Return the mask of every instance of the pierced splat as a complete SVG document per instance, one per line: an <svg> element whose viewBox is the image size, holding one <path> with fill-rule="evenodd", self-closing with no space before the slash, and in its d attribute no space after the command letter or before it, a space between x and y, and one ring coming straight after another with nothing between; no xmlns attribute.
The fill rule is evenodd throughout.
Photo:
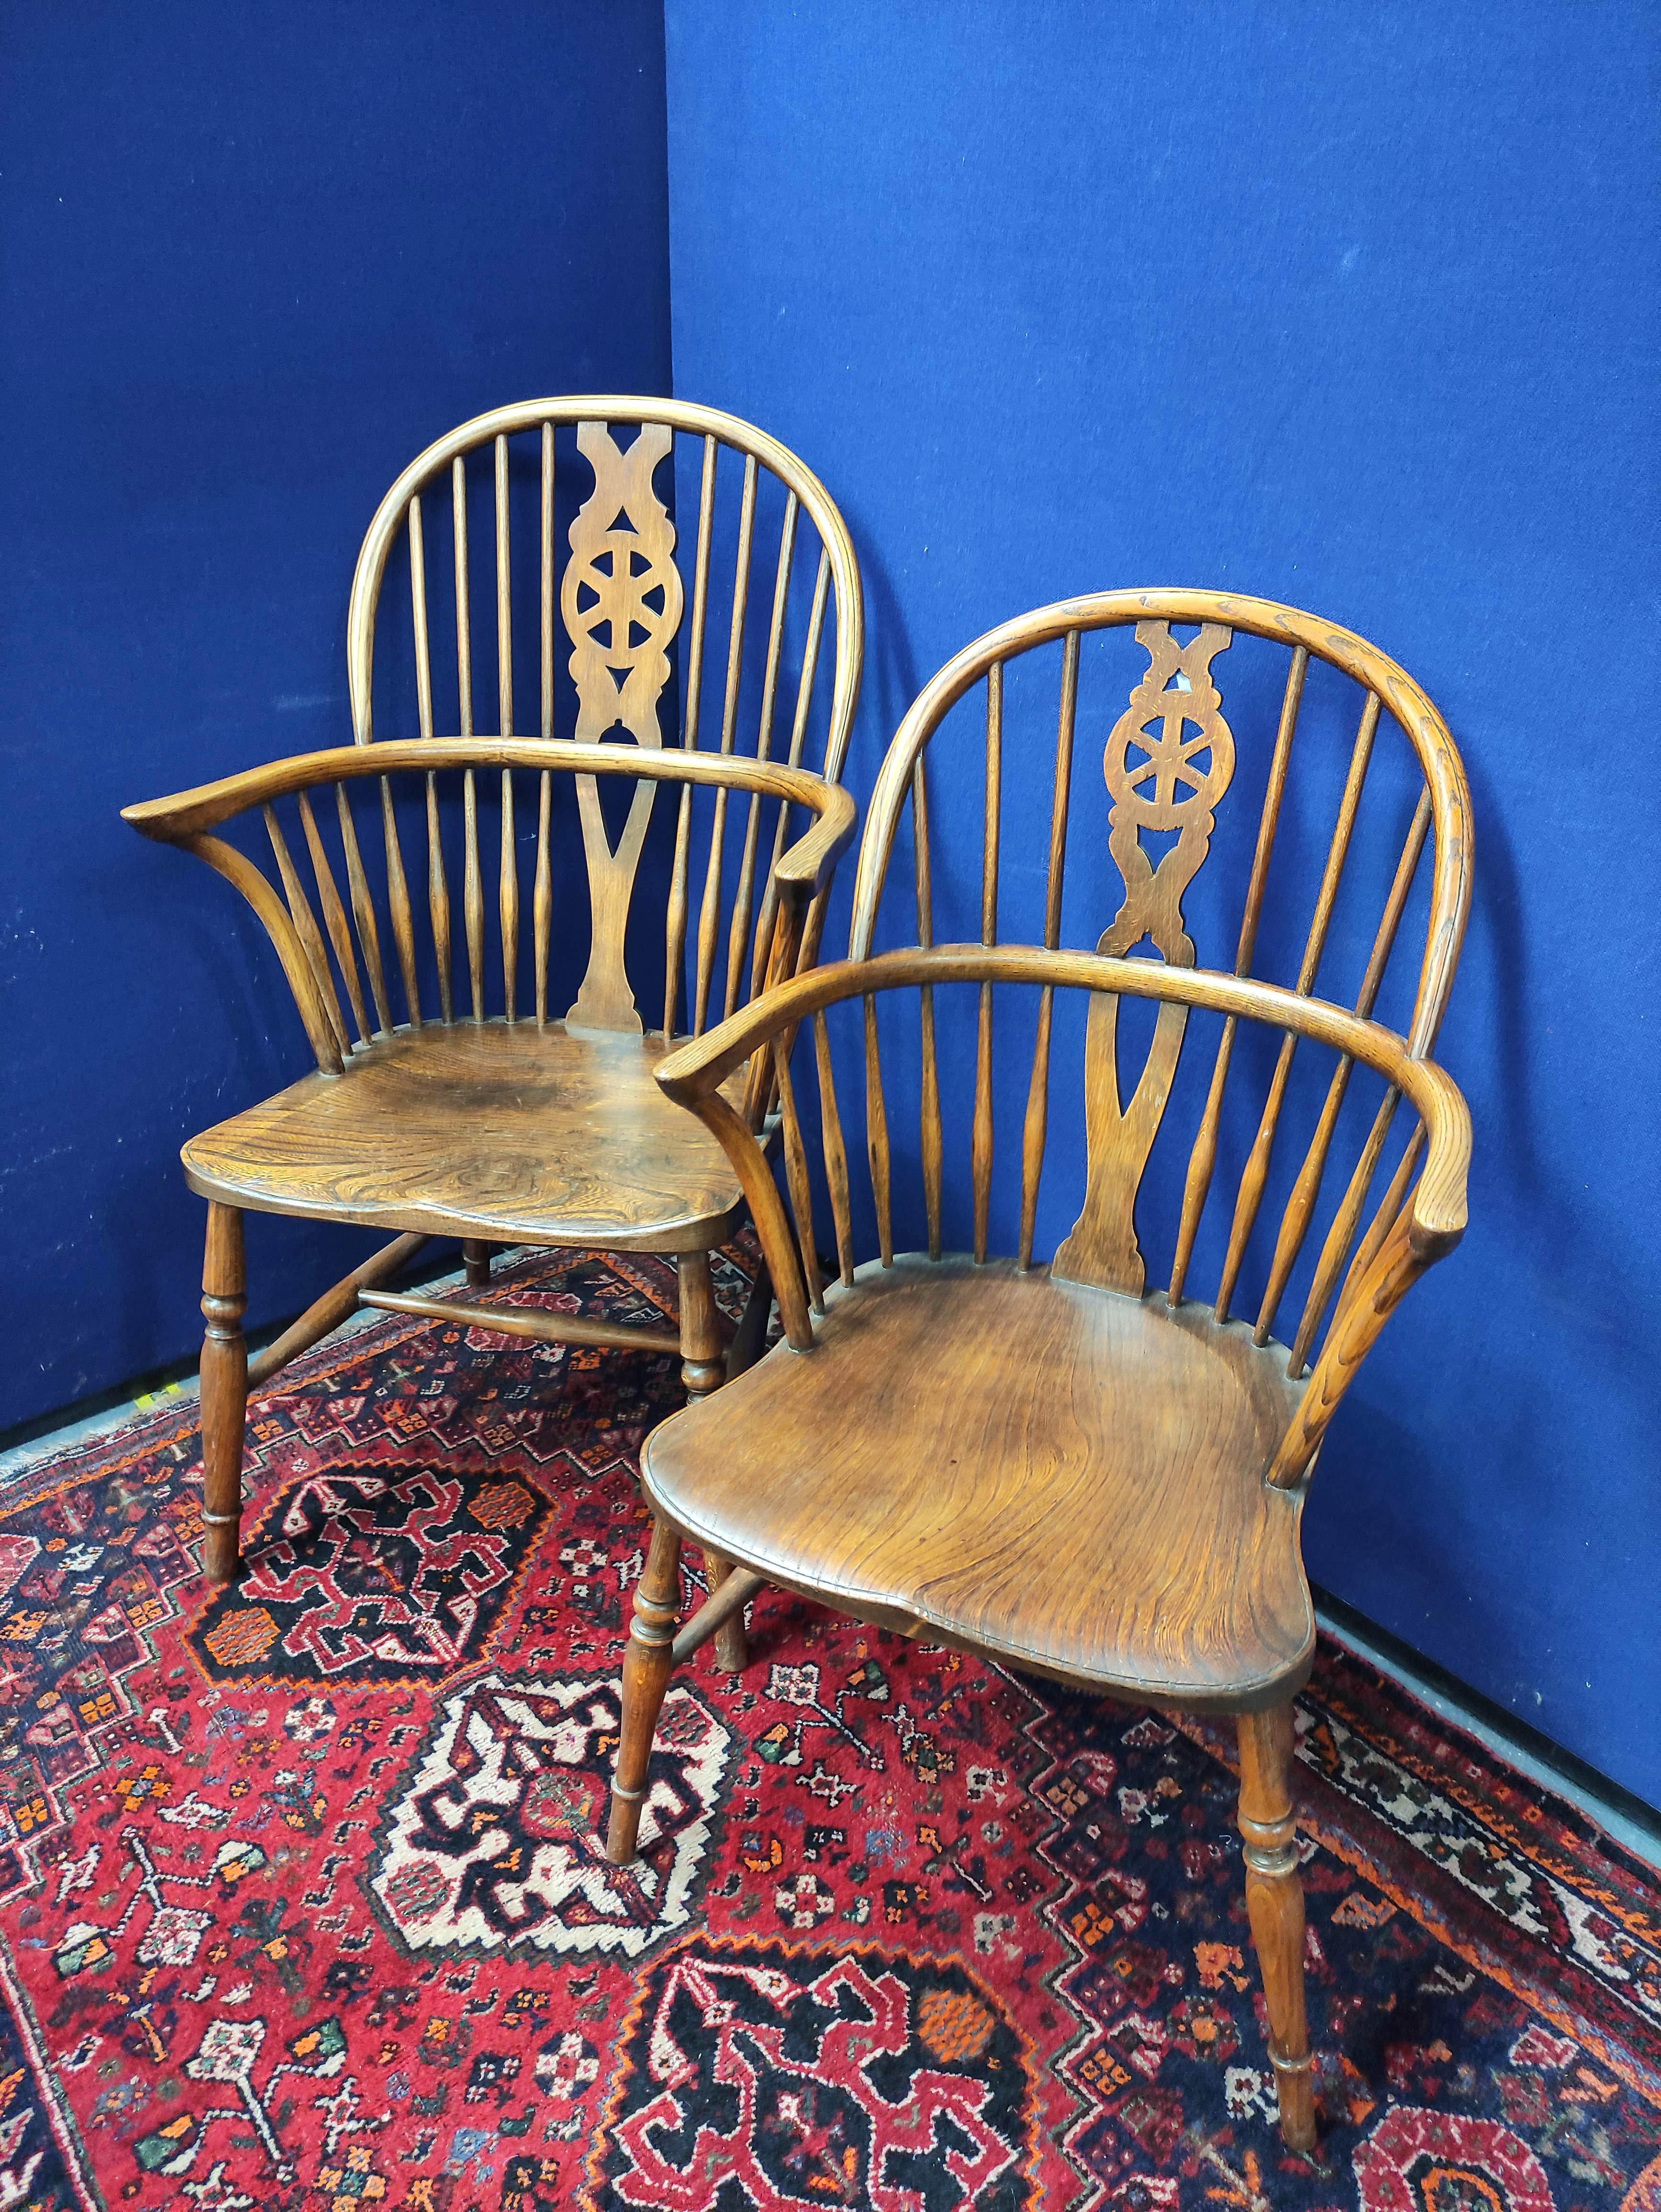
<svg viewBox="0 0 1661 2212"><path fill-rule="evenodd" d="M1209 667L1213 658L1232 641L1229 628L1207 623L1186 646L1177 642L1166 621L1147 621L1135 631L1151 663L1105 745L1104 773L1111 797L1109 848L1127 888L1119 913L1098 942L1098 952L1123 957L1147 939L1170 964L1192 967L1196 956L1181 912L1183 896L1207 855L1217 805L1228 789L1234 766L1234 744ZM1128 1104L1123 1103L1117 1061L1117 995L1092 997L1086 1044L1086 1194L1080 1215L1051 1265L1055 1276L1141 1296L1147 1273L1134 1228L1135 1197L1165 1112L1184 1035L1189 1009L1173 1002L1161 1006L1142 1073ZM1169 842L1155 861L1142 848L1143 833Z"/></svg>
<svg viewBox="0 0 1661 2212"><path fill-rule="evenodd" d="M646 423L625 453L618 447L606 424L592 421L578 425L577 445L594 471L594 489L569 527L571 555L562 586L561 610L572 644L569 669L578 693L577 740L597 741L618 725L642 746L661 746L657 704L669 673L667 647L680 622L684 594L673 556L675 528L651 481L657 465L672 449L672 431L666 426ZM641 1031L644 1028L624 971L624 938L631 892L654 800L654 786L639 784L615 849L608 839L594 778L578 779L578 796L593 915L589 969L566 1019L575 1028Z"/></svg>

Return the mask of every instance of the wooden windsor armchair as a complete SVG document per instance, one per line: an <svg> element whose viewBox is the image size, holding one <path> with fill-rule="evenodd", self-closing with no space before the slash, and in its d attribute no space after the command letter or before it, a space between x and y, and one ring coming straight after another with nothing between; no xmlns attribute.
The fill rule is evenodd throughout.
<svg viewBox="0 0 1661 2212"><path fill-rule="evenodd" d="M666 1100L650 1079L666 1044L814 960L830 873L856 818L839 781L862 666L862 611L857 566L843 523L818 479L777 441L726 414L666 398L541 398L479 416L434 443L390 487L363 541L349 603L348 657L354 741L124 811L142 833L197 853L242 892L273 942L317 1060L316 1072L185 1145L186 1180L208 1202L202 1390L206 1574L222 1583L237 1572L246 1395L364 1305L455 1322L478 1319L465 1304L386 1289L429 1237L460 1237L470 1284L484 1282L499 1245L627 1250L672 1255L679 1280L676 1326L613 1326L530 1306L491 1308L490 1327L514 1337L679 1355L688 1391L706 1393L759 1351L771 1297L762 1281L725 1355L709 1258L742 1221L742 1189L719 1143ZM245 1208L378 1226L398 1233L250 1363L243 1340ZM475 733L467 460L492 459L497 734ZM376 736L374 655L383 580L396 544L408 561L414 709L396 738ZM437 530L448 534L455 653L447 666L430 593L423 494L436 489ZM706 632L726 620L718 745L701 743L706 659ZM515 615L520 653L537 641L539 733L515 732ZM766 627L749 619L751 554L776 530L777 556ZM697 501L690 593L677 565L672 468ZM630 978L643 942L662 962L649 1030ZM767 1097L737 1077L725 1095L765 1141ZM587 968L569 1011L560 1013L560 965L587 934ZM435 735L435 675L456 681L457 734ZM647 838L662 785L676 808L654 866ZM514 522L529 513L537 544L515 592ZM681 744L662 738L678 639ZM377 840L352 802L360 789L380 819ZM720 1648L742 1666L741 1623Z"/></svg>
<svg viewBox="0 0 1661 2212"><path fill-rule="evenodd" d="M1307 1480L1335 1412L1394 1306L1463 1231L1469 1124L1458 1089L1429 1058L1465 927L1471 854L1467 786L1445 724L1419 686L1363 640L1289 608L1208 592L1154 592L1076 599L1010 621L963 652L928 685L897 732L875 788L860 852L849 960L785 982L659 1065L658 1081L721 1139L746 1192L777 1291L787 1340L727 1389L654 1430L642 1462L656 1525L630 1631L609 1855L623 1862L637 1849L654 1720L670 1672L765 1581L872 1623L1134 1702L1236 1717L1248 1911L1262 1969L1285 2142L1306 2149L1316 2137L1291 1771L1293 1696L1311 1670L1316 1626L1299 1540ZM1314 903L1289 988L1252 975L1306 678L1317 660L1360 687L1360 713ZM1200 967L1182 910L1233 775L1236 749L1211 664L1237 634L1290 649L1290 669L1254 761L1268 771L1232 974ZM1110 854L1123 880L1123 904L1092 951L1060 941L1082 642L1130 624L1148 664L1104 744ZM1062 661L1041 945L998 942L1006 666L1051 645ZM980 944L934 945L923 751L950 708L977 684L987 696ZM1406 834L1387 885L1352 1007L1315 996L1380 725L1399 727ZM1165 1212L1176 1232L1166 1290L1149 1291L1136 1211L1194 1016L1220 1031L1183 1096L1199 1123ZM1084 1107L1084 1202L1049 1265L1034 1263L1035 1229L1056 1082ZM1037 1000L1024 1046L1018 1205L994 1177L994 1006ZM972 1071L967 1255L946 1249L942 1197L944 1066ZM793 1228L761 1150L721 1087L764 1048L775 1064ZM912 812L919 943L873 954L878 903L905 808ZM1371 1018L1416 879L1427 918L1408 1036ZM861 1265L838 1066L862 1089L876 1258ZM735 1571L678 1635L678 1549L685 1536L736 1563ZM914 1152L897 1145L882 1062L905 1000L904 1049L921 1095ZM807 1155L813 1091L839 1280L821 1289ZM1220 1261L1209 1305L1192 1288L1203 1213L1232 1181L1209 1240ZM1129 1088L1121 1004L1151 1000L1145 1064ZM927 1250L896 1251L906 1166L922 1189L910 1212ZM1069 1000L1083 1081L1051 1066ZM1232 1152L1224 1143L1232 1066L1246 1121ZM1293 1281L1302 1293L1289 1346L1271 1334ZM1007 1212L1013 1257L991 1257L994 1208ZM963 1051L948 1062L946 1019L955 1004ZM1146 938L1161 957L1126 957Z"/></svg>

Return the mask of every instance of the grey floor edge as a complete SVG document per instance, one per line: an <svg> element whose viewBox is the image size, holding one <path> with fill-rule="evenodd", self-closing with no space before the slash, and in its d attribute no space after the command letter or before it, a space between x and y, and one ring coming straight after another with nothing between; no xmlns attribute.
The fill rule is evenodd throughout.
<svg viewBox="0 0 1661 2212"><path fill-rule="evenodd" d="M1577 1808L1632 1855L1661 1873L1661 1850L1653 1834L1636 1823L1596 1791L1582 1787L1500 1729L1496 1729L1392 1655L1387 1656L1352 1627L1338 1627L1318 1606L1316 1613L1321 1627L1336 1642L1360 1655L1387 1677L1402 1686L1441 1717L1462 1728L1530 1780Z"/></svg>

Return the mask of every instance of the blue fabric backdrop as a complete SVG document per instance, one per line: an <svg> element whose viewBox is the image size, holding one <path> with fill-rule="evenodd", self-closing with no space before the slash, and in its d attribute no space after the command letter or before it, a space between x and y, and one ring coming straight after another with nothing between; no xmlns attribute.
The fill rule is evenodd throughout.
<svg viewBox="0 0 1661 2212"><path fill-rule="evenodd" d="M1289 599L1360 629L1420 677L1448 716L1471 770L1479 830L1476 908L1442 1054L1469 1094L1479 1135L1469 1237L1396 1319L1334 1432L1307 1519L1311 1568L1334 1591L1654 1803L1661 1801L1661 1733L1653 1667L1661 1559L1657 1389L1656 829L1642 765L1656 721L1656 119L1644 89L1657 19L1637 4L1345 8L1335 4L904 5L843 0L796 8L668 0L669 136L676 388L765 421L822 472L857 536L874 640L853 775L862 790L915 688L958 645L1023 606L1105 585L1193 582ZM978 854L980 780L942 769L933 786L935 844ZM1027 1062L1011 1055L998 1098L1001 1127L1019 1127Z"/></svg>
<svg viewBox="0 0 1661 2212"><path fill-rule="evenodd" d="M74 7L5 7L0 87L1 411L9 443L0 484L1 981L7 1025L0 1212L7 1225L0 1428L186 1355L197 1337L202 1206L185 1191L175 1154L185 1135L304 1072L310 1057L274 960L233 895L197 863L142 842L117 818L119 805L349 736L344 623L353 559L374 505L399 468L435 434L490 404L550 391L669 389L661 9L655 0L618 0L602 12L513 0L465 12L428 0L232 9L175 0L140 10L80 0ZM259 1217L250 1218L251 1323L295 1311L365 1249L348 1233Z"/></svg>
<svg viewBox="0 0 1661 2212"><path fill-rule="evenodd" d="M536 389L667 388L672 262L677 386L768 423L824 475L859 539L874 641L852 775L862 790L917 683L970 635L1025 605L1111 582L1196 581L1290 599L1360 628L1427 682L1466 750L1480 828L1476 913L1444 1048L1478 1121L1471 1237L1395 1322L1328 1450L1308 1525L1313 1570L1343 1596L1652 1802L1661 1802L1653 1626L1661 1555L1656 1376L1655 835L1640 768L1655 716L1656 112L1643 97L1655 17L1637 5L1344 9L1331 3L1068 6L669 4L668 212L660 9L293 5L267 15L171 3L134 14L9 8L0 85L0 398L13 439L1 486L1 982L9 1024L0 1211L9 1227L0 1425L62 1405L190 1350L201 1219L176 1170L179 1138L307 1064L274 963L222 884L119 825L119 804L346 734L344 608L357 539L386 483L428 437L484 405ZM344 1235L268 1219L252 1225L252 1321L293 1310L348 1260ZM940 780L936 838L978 844L978 786Z"/></svg>

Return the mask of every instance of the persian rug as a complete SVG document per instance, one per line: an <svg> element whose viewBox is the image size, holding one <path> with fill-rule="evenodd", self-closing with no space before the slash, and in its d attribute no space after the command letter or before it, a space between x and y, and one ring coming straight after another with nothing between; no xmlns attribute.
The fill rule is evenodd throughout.
<svg viewBox="0 0 1661 2212"><path fill-rule="evenodd" d="M641 1864L612 1870L597 1847L618 1725L619 1647L647 1528L634 1477L642 1437L679 1399L674 1363L508 1340L484 1316L499 1295L642 1323L673 1310L666 1264L541 1255L502 1272L468 1329L389 1319L314 1351L251 1410L246 1579L215 1594L198 1577L200 1447L189 1404L165 1407L37 1467L0 1498L0 2208L190 2206L198 2212L527 2212L770 2208L1242 2208L1329 2212L1657 2212L1661 2206L1661 1882L1608 1838L1329 1641L1299 1709L1300 1824L1323 2144L1314 2162L1282 2152L1244 1900L1228 1731L1119 1709L763 1595L746 1674L729 1680L706 1651L673 1683L660 1729ZM744 1291L740 1254L717 1268L730 1311Z"/></svg>

